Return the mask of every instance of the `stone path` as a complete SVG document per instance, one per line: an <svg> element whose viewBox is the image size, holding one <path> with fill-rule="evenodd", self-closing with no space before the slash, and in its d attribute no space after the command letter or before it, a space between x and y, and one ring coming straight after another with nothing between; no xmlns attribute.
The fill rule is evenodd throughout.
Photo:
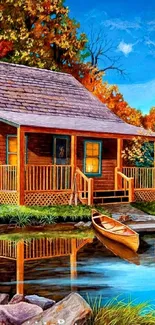
<svg viewBox="0 0 155 325"><path fill-rule="evenodd" d="M134 207L129 204L109 204L111 205L106 205L104 206L106 210L107 210L112 214L113 218L117 219L122 215L127 215L131 217L132 219L133 220L126 223L126 224L134 230L139 233L151 232L155 232L155 216L147 214L147 213L140 210Z"/></svg>
<svg viewBox="0 0 155 325"><path fill-rule="evenodd" d="M109 204L104 206L104 208L110 212L114 218L118 219L119 216L124 215L128 215L132 217L133 221L138 222L146 222L154 221L155 223L155 216L147 214L147 213L140 210L134 207L129 204Z"/></svg>

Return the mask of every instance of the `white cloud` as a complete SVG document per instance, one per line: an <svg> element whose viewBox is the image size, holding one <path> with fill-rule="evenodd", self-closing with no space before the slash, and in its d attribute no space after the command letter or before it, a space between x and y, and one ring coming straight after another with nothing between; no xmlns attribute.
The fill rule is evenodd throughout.
<svg viewBox="0 0 155 325"><path fill-rule="evenodd" d="M146 24L149 26L148 29L150 32L155 31L155 20L151 20L153 21L150 21Z"/></svg>
<svg viewBox="0 0 155 325"><path fill-rule="evenodd" d="M151 46L155 47L155 41L153 41L149 39L145 42L150 48Z"/></svg>
<svg viewBox="0 0 155 325"><path fill-rule="evenodd" d="M129 34L130 30L131 29L135 29L137 30L142 28L139 20L137 18L137 21L133 22L125 20L122 20L118 18L114 18L116 19L110 19L103 22L103 25L106 27L110 28L112 30L116 29L128 32Z"/></svg>
<svg viewBox="0 0 155 325"><path fill-rule="evenodd" d="M85 21L91 21L95 19L96 19L101 22L101 21L103 18L104 17L108 18L107 17L107 12L103 11L105 10L100 10L96 8L93 8L93 9L89 11L84 15L85 17Z"/></svg>
<svg viewBox="0 0 155 325"><path fill-rule="evenodd" d="M121 41L118 46L117 49L120 53L121 52L126 56L130 55L128 54L130 53L134 50L133 49L134 44L128 43L123 42L125 41Z"/></svg>

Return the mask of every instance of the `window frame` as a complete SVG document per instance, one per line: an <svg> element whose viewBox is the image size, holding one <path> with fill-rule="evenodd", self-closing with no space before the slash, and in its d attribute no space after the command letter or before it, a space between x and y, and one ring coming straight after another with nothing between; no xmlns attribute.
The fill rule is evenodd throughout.
<svg viewBox="0 0 155 325"><path fill-rule="evenodd" d="M9 155L12 154L16 154L17 156L17 151L16 153L14 152L10 152L8 151L9 145L9 138L13 137L16 138L17 138L17 134L8 134L6 140L6 163L8 166L9 159ZM27 151L28 147L27 145L28 141L28 137L26 134L25 139L25 164L27 164L28 153L28 149Z"/></svg>
<svg viewBox="0 0 155 325"><path fill-rule="evenodd" d="M84 140L84 155L83 166L83 170L85 175L91 177L98 177L102 176L102 147L103 141L101 140L95 140L89 139L91 140ZM86 172L86 158L88 158L88 156L86 154L86 144L88 143L95 143L99 144L99 157L98 155L99 163L99 172L97 173L89 172L91 173Z"/></svg>
<svg viewBox="0 0 155 325"><path fill-rule="evenodd" d="M59 139L64 139L66 140L67 148L66 154L67 154L66 160L68 161L69 160L70 162L71 158L69 158L69 151L71 150L70 147L70 136L68 135L53 135L53 143L52 154L53 164L56 165L57 165L56 160L57 160L56 155L56 140Z"/></svg>

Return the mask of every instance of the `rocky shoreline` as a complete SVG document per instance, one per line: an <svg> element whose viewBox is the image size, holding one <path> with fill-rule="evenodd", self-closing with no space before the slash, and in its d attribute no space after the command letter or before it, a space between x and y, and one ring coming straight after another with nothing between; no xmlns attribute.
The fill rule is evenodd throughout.
<svg viewBox="0 0 155 325"><path fill-rule="evenodd" d="M0 325L32 325L36 324L41 325L54 325L58 324L71 325L87 325L92 315L92 311L88 303L77 293L70 293L68 296L56 303L54 300L42 297L35 295L26 296L19 294L14 295L10 301L9 299L9 295L1 293L0 296Z"/></svg>

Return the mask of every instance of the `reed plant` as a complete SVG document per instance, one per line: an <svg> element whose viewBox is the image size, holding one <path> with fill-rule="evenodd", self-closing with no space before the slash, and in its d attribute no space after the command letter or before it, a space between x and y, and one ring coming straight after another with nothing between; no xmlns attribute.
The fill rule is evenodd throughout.
<svg viewBox="0 0 155 325"><path fill-rule="evenodd" d="M92 325L151 325L155 324L155 310L153 305L149 305L148 303L143 303L135 305L133 301L125 302L123 300L119 301L117 297L111 300L106 304L102 307L101 308L102 301L102 297L98 297L100 298L91 299L87 299L87 300L91 307L93 312L93 316L90 323Z"/></svg>

